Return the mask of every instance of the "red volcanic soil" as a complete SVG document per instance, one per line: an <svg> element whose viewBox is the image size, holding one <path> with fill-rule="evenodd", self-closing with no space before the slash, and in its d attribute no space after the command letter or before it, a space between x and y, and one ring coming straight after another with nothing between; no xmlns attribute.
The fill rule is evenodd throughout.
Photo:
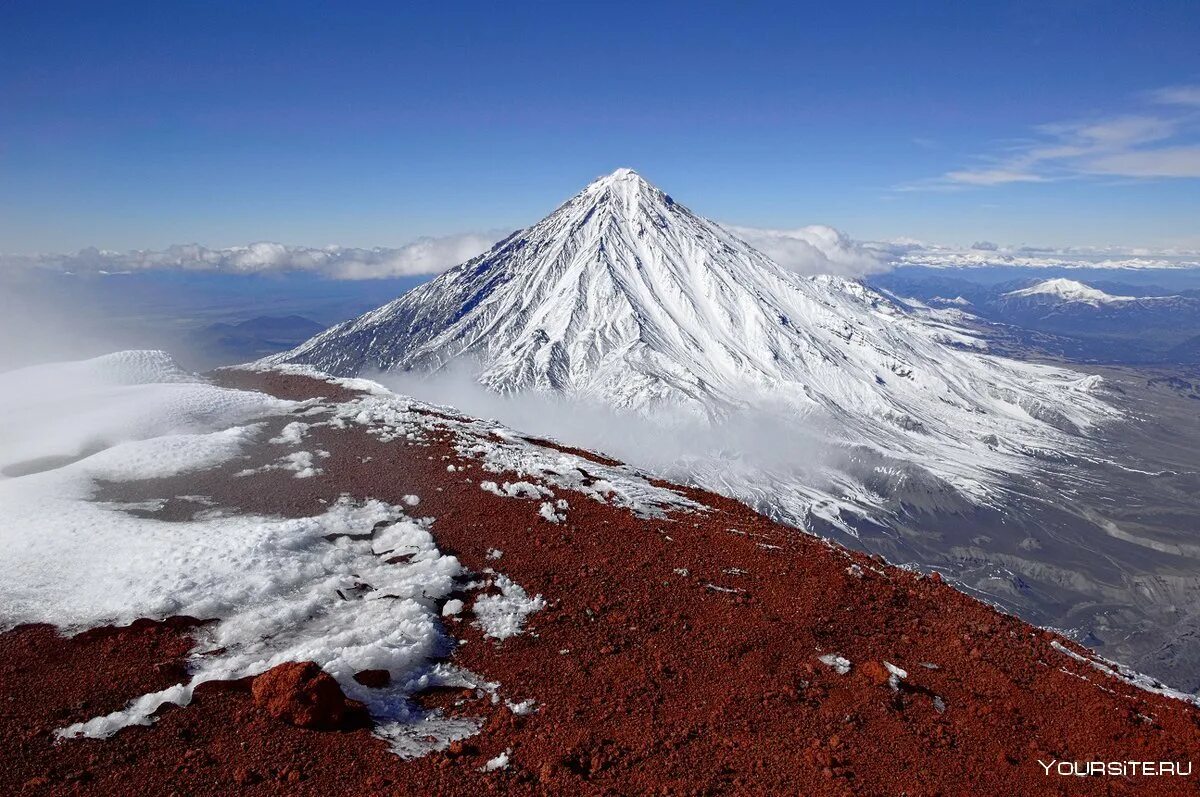
<svg viewBox="0 0 1200 797"><path fill-rule="evenodd" d="M53 741L52 730L118 708L131 698L177 681L189 647L189 621L148 622L66 638L43 626L18 628L0 636L0 794L561 794L980 795L1196 793L1196 777L1130 775L1080 778L1045 774L1038 761L1192 761L1200 757L1200 712L1182 702L1138 690L1056 650L1051 642L1080 647L1000 613L936 580L881 564L772 522L737 503L699 490L679 489L712 510L647 521L611 506L572 495L566 523L552 524L537 517L538 502L500 497L480 489L478 463L455 456L450 431L420 442L384 442L353 426L311 428L312 445L331 451L320 476L299 480L275 471L254 480L228 478L244 461L195 477L110 486L105 492L125 500L204 492L245 511L308 515L343 493L400 503L406 493L421 496L417 514L432 516L437 544L477 571L493 565L548 605L529 617L524 634L499 642L484 639L467 616L447 622L447 632L465 643L453 655L454 662L500 684L505 699L536 702L535 712L518 716L501 703L445 690L422 697L426 704L487 718L481 733L445 752L403 762L365 728L306 730L275 718L246 682L202 686L192 706L164 711L153 726L126 729L110 739ZM288 396L351 397L345 390L302 377L224 372L225 382ZM844 676L817 660L822 653L839 653L853 664ZM509 768L483 773L484 762L511 749ZM885 661L909 673L893 689ZM447 455L466 472L446 472Z"/></svg>

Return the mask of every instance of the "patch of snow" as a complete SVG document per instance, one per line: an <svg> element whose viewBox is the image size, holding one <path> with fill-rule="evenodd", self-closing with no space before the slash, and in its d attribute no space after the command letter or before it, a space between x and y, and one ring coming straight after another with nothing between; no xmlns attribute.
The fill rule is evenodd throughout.
<svg viewBox="0 0 1200 797"><path fill-rule="evenodd" d="M512 750L510 748L493 758L487 761L479 770L483 772L491 772L499 770L507 769L510 763L510 758Z"/></svg>
<svg viewBox="0 0 1200 797"><path fill-rule="evenodd" d="M552 523L560 523L566 520L566 514L556 511L555 505L550 502L542 502L539 508L539 515L544 519Z"/></svg>
<svg viewBox="0 0 1200 797"><path fill-rule="evenodd" d="M473 609L477 622L486 637L502 640L519 634L529 615L545 607L545 600L540 594L531 598L524 589L503 574L495 576L494 585L501 590L501 595L483 595L476 598Z"/></svg>
<svg viewBox="0 0 1200 797"><path fill-rule="evenodd" d="M888 683L893 691L899 691L899 686L901 681L908 677L907 671L889 662L885 661L883 663L889 674Z"/></svg>
<svg viewBox="0 0 1200 797"><path fill-rule="evenodd" d="M302 442L304 436L310 424L297 421L292 421L283 428L278 436L271 438L269 442L273 444L288 445L297 445Z"/></svg>
<svg viewBox="0 0 1200 797"><path fill-rule="evenodd" d="M838 654L823 654L817 658L822 663L831 668L839 675L845 675L849 673L852 666L850 661L844 657Z"/></svg>
<svg viewBox="0 0 1200 797"><path fill-rule="evenodd" d="M323 473L322 469L315 464L315 457L327 458L331 455L326 451L309 452L305 451L296 451L279 458L276 462L251 469L245 469L234 474L235 477L245 477L274 470L293 471L293 478L310 478Z"/></svg>
<svg viewBox="0 0 1200 797"><path fill-rule="evenodd" d="M1053 648L1077 661L1088 664L1103 674L1141 689L1185 702L1200 707L1200 695L1184 692L1167 687L1157 680L1118 663L1107 660L1097 655L1084 656L1073 651L1055 640L1051 642Z"/></svg>
<svg viewBox="0 0 1200 797"><path fill-rule="evenodd" d="M532 699L528 699L518 703L510 701L506 701L506 705L513 714L518 716L527 715L533 713L536 707L536 702Z"/></svg>
<svg viewBox="0 0 1200 797"><path fill-rule="evenodd" d="M459 599L449 599L443 606L441 614L446 617L458 615L463 611L464 605L463 601Z"/></svg>
<svg viewBox="0 0 1200 797"><path fill-rule="evenodd" d="M127 512L133 511L152 512L150 513L161 511L167 503L167 499L150 499L145 501L135 502L98 502L97 505L104 506Z"/></svg>

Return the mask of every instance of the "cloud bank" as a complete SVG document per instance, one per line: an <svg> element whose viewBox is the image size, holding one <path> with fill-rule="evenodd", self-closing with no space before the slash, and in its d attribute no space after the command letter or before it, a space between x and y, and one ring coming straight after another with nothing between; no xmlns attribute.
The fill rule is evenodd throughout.
<svg viewBox="0 0 1200 797"><path fill-rule="evenodd" d="M117 252L88 248L74 254L21 256L15 255L0 256L0 268L40 267L75 272L108 273L168 269L249 274L294 271L317 273L333 279L356 280L436 274L486 251L496 241L504 237L504 231L422 238L398 248L306 247L267 242L217 249L195 244L177 245L161 250L139 250Z"/></svg>
<svg viewBox="0 0 1200 797"><path fill-rule="evenodd" d="M889 269L905 266L956 268L981 268L997 266L1031 268L1176 269L1200 269L1200 250L1185 248L1152 248L1109 246L1075 246L1061 247L1018 245L1001 245L986 241L977 242L968 249L909 241L892 243L886 242L863 244L878 251Z"/></svg>
<svg viewBox="0 0 1200 797"><path fill-rule="evenodd" d="M801 274L832 274L855 277L886 270L888 266L880 252L852 239L842 232L830 226L813 225L787 230L770 229L725 225L729 230L784 267Z"/></svg>
<svg viewBox="0 0 1200 797"><path fill-rule="evenodd" d="M437 237L424 237L399 248L309 247L263 242L225 248L211 248L198 244L175 245L161 250L106 251L91 247L72 254L0 255L0 268L14 269L36 267L76 273L123 273L159 270L207 271L234 274L256 274L276 272L308 272L339 280L360 280L438 274L481 253L508 234L505 230ZM830 226L818 225L782 230L727 225L727 228L788 269L805 274L828 273L859 277L887 268L877 252Z"/></svg>

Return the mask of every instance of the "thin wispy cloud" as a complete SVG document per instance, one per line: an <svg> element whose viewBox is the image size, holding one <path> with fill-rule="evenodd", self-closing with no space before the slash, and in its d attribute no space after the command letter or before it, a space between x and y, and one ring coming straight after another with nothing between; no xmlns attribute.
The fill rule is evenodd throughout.
<svg viewBox="0 0 1200 797"><path fill-rule="evenodd" d="M1195 107L1200 107L1200 85L1181 85L1162 88L1150 92L1150 99L1154 102L1167 105L1177 105Z"/></svg>
<svg viewBox="0 0 1200 797"><path fill-rule="evenodd" d="M945 189L1107 177L1138 179L1200 178L1200 116L1193 109L1200 108L1200 85L1178 85L1147 92L1143 107L1133 112L1086 120L1046 124L1035 128L1028 139L1016 142L979 157L975 164L949 170L937 178L903 186L902 190Z"/></svg>

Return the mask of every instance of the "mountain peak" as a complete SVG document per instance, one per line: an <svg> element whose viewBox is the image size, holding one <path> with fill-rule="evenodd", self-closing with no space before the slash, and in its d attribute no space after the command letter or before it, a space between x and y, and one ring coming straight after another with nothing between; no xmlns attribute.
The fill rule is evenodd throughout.
<svg viewBox="0 0 1200 797"><path fill-rule="evenodd" d="M539 389L639 413L667 409L686 418L725 418L751 407L819 439L828 434L831 445L879 452L890 469L894 463L914 494L952 484L970 498L990 496L998 474L1022 469L1028 449L1071 445L1062 430L1086 429L1109 414L1072 376L948 346L968 338L919 313L910 313L859 283L832 276L803 277L784 269L742 240L676 202L628 168L599 178L543 219L499 242L492 249L358 319L347 321L266 362L310 365L340 376L375 371L436 371L459 363L475 372L478 382L501 395ZM854 464L829 482L857 486L844 493L780 483L782 512L799 521L819 511L824 522L844 525L839 507L874 507L875 472ZM757 471L734 489L729 472L712 473L713 481L759 500L770 477Z"/></svg>
<svg viewBox="0 0 1200 797"><path fill-rule="evenodd" d="M606 175L600 177L593 181L590 185L610 185L619 182L628 182L649 183L637 172L633 168L621 167Z"/></svg>
<svg viewBox="0 0 1200 797"><path fill-rule="evenodd" d="M627 212L633 212L641 203L638 199L647 199L652 202L664 200L667 195L632 169L622 167L589 183L575 198L583 202L594 200L614 199Z"/></svg>
<svg viewBox="0 0 1200 797"><path fill-rule="evenodd" d="M1029 287L1005 293L1005 298L1044 296L1063 302L1078 302L1096 305L1116 302L1131 301L1136 297L1114 296L1081 282L1065 278L1054 278L1041 281Z"/></svg>

